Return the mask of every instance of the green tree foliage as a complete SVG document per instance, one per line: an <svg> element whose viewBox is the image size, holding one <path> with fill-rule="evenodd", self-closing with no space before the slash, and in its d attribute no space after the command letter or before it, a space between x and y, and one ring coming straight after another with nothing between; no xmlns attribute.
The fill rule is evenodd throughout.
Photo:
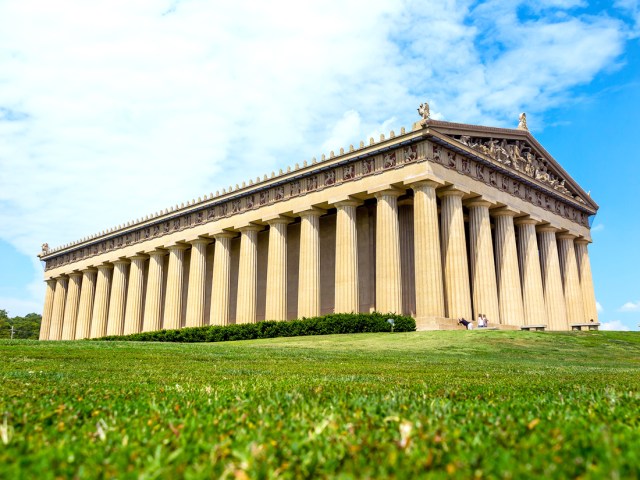
<svg viewBox="0 0 640 480"><path fill-rule="evenodd" d="M11 338L11 327L13 327L13 339L38 339L40 330L41 320L42 320L41 315L34 313L30 313L23 317L19 316L13 317L9 317L7 311L0 309L0 338Z"/></svg>

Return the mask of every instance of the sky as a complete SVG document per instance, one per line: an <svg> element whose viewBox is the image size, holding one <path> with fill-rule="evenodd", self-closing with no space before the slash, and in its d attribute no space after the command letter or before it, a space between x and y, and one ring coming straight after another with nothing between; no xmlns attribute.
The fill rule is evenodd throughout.
<svg viewBox="0 0 640 480"><path fill-rule="evenodd" d="M44 295L43 268L36 256L42 243L58 246L190 200L322 155L379 134L412 126L419 103L429 101L433 118L456 122L516 128L519 112L526 112L530 131L601 207L593 222L590 254L601 321L605 329L638 330L640 322L640 233L637 112L640 108L640 0L583 1L579 0L486 0L440 0L375 2L370 0L272 1L137 0L81 1L3 0L0 4L0 307L12 316L41 311Z"/></svg>

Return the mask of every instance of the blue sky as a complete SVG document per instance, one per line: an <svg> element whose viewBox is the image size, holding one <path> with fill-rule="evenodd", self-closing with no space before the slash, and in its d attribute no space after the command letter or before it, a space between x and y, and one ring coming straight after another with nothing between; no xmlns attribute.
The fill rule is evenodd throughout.
<svg viewBox="0 0 640 480"><path fill-rule="evenodd" d="M638 329L640 314L638 193L637 112L640 107L640 1L539 0L534 6L522 0L373 2L361 0L310 2L241 0L224 5L198 0L85 2L64 0L54 4L23 0L0 3L0 290L0 306L14 315L40 310L43 296L42 268L36 257L41 243L60 245L255 177L415 122L417 105L427 99L436 118L459 122L515 127L519 112L526 111L531 132L602 207L593 224L593 243L590 248L597 299L607 328Z"/></svg>

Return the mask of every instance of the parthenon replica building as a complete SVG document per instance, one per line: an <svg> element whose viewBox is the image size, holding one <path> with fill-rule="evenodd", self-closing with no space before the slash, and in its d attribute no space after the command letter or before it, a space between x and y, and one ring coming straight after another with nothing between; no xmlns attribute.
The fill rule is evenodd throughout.
<svg viewBox="0 0 640 480"><path fill-rule="evenodd" d="M391 312L415 316L418 330L452 328L460 317L470 320L483 312L492 325L511 329L540 324L551 330L569 330L572 325L598 321L587 245L591 242L589 220L599 207L528 131L524 113L516 129L486 127L431 120L426 103L419 110L422 117L410 131L393 132L302 164L186 203L53 250L45 244L39 258L45 262L46 291L40 340L71 340L195 326L235 324L316 316L334 312Z"/></svg>

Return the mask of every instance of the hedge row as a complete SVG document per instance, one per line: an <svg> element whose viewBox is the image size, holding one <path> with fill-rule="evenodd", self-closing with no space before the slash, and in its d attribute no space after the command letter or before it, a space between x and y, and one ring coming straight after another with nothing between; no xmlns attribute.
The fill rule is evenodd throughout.
<svg viewBox="0 0 640 480"><path fill-rule="evenodd" d="M134 334L123 336L109 336L99 339L104 340L148 341L193 343L198 342L215 342L283 337L374 332L392 332L392 326L388 319L394 319L393 332L404 332L415 331L416 326L415 321L412 317L390 314L382 314L375 312L370 314L332 314L324 316L287 321L265 321L256 323L221 326L192 327L173 330L164 330Z"/></svg>

